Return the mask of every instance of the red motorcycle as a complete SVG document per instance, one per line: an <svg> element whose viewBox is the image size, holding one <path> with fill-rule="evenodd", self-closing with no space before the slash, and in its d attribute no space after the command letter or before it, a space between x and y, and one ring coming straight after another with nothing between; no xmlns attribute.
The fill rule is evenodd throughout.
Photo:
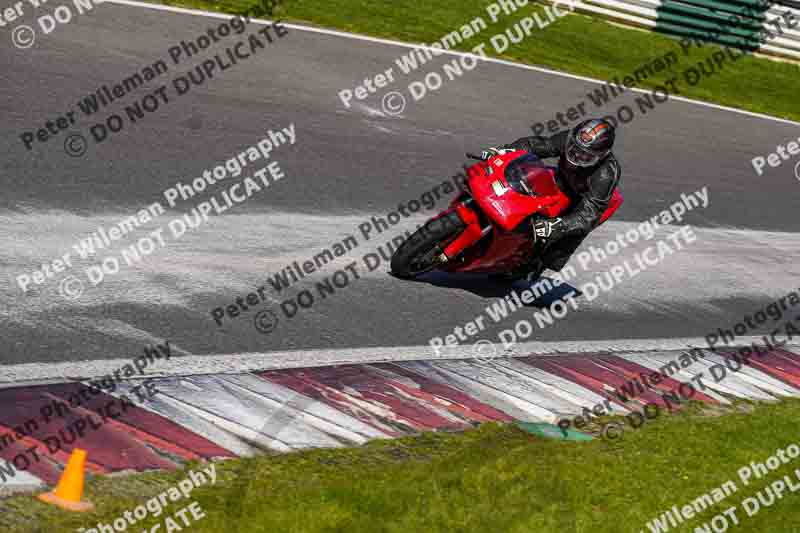
<svg viewBox="0 0 800 533"><path fill-rule="evenodd" d="M555 168L545 166L540 159L526 151L520 150L489 157L487 160L471 154L466 155L480 161L467 169L467 189L459 194L446 210L427 222L398 247L391 260L391 274L401 278L411 278L433 270L449 272L497 273L515 272L530 264L532 254L542 251L541 246L531 246L531 226L521 223L532 216L557 217L569 207L571 201L555 182ZM616 188L600 222L605 222L624 202L621 193Z"/></svg>

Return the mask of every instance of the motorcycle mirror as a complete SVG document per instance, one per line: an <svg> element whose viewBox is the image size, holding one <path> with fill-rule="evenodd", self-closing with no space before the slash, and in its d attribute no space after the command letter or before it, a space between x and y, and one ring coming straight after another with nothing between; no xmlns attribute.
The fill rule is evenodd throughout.
<svg viewBox="0 0 800 533"><path fill-rule="evenodd" d="M466 153L466 155L468 158L475 159L480 161L484 161L484 158L480 156L470 153Z"/></svg>

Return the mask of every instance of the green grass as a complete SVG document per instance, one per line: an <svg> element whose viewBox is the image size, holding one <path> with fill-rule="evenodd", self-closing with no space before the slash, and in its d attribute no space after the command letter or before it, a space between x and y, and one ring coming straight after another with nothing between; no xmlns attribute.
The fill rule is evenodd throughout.
<svg viewBox="0 0 800 533"><path fill-rule="evenodd" d="M731 479L740 490L678 531L689 531L773 481L800 469L800 458L752 485L744 486L737 477L737 469L751 461L764 461L777 450L800 440L796 425L800 414L800 400L757 406L753 413L748 403L724 414L697 409L657 419L638 431L629 431L622 440L582 443L547 440L526 434L515 427L491 424L459 434L437 433L391 441L379 441L353 449L323 450L219 463L220 477L215 485L192 494L209 516L189 528L196 532L346 532L351 533L400 532L637 532L646 528L645 523L673 505L683 505ZM14 497L0 506L0 518L15 517L16 524L9 532L66 532L112 520L184 477L184 472L92 479L86 497L99 507L93 515L69 515L26 497ZM735 532L800 532L800 508L797 495L788 495L750 519L745 516ZM186 505L184 500L168 507L162 519ZM137 533L146 529L142 523L128 529Z"/></svg>
<svg viewBox="0 0 800 533"><path fill-rule="evenodd" d="M775 405L759 405L755 412L710 416L708 410L664 417L614 442L568 443L535 438L512 426L487 425L461 434L428 434L413 438L377 442L355 449L325 450L220 463L220 478L214 487L198 490L193 496L209 516L185 530L200 532L333 532L362 533L388 532L635 532L672 505L682 505L731 479L741 490L678 531L688 531L799 466L799 461L746 488L736 478L736 469L754 460L762 461L777 450L799 440L800 401L790 401ZM568 16L512 48L502 57L604 79L629 74L643 63L677 50L681 61L666 78L703 59L715 48L695 49L685 58L674 40L659 35L625 29L583 16ZM417 42L432 42L478 15L487 20L483 1L443 0L424 6L411 1L293 0L278 9L279 17L363 33ZM86 497L97 505L97 512L89 515L68 515L23 495L0 502L0 529L14 533L75 531L115 519L185 477L184 471L115 478L101 477L89 481ZM797 66L749 57L681 93L685 96L799 120L800 70ZM800 532L800 510L796 495L790 495L734 528L736 532ZM468 50L532 11L528 6L487 29L461 48ZM221 2L186 1L179 4L237 13L257 3L246 0ZM158 522L152 519L128 529L137 533ZM161 519L182 508L186 501L173 503Z"/></svg>
<svg viewBox="0 0 800 533"><path fill-rule="evenodd" d="M631 74L638 68L671 51L678 53L679 62L669 71L663 71L641 84L652 89L673 76L679 76L678 88L682 96L698 99L800 121L797 97L800 92L800 69L797 65L748 56L733 63L724 63L721 71L692 87L681 78L683 70L707 59L718 47L711 45L692 48L687 55L682 52L677 40L658 34L625 28L582 15L570 15L533 34L517 45L513 45L500 57L606 80ZM360 33L412 42L434 42L480 15L489 25L491 21L485 10L486 0L441 0L423 5L411 0L288 0L277 9L276 17ZM530 4L509 15L501 16L498 21L459 47L465 51L485 41L487 52L495 56L488 39L533 12L543 10ZM220 2L204 0L169 0L165 3L230 12L239 12L258 5L258 0L227 0ZM408 82L415 78L401 75L401 79ZM398 48L398 55L406 51ZM365 76L379 73L365 72ZM565 106L578 102L564 102Z"/></svg>

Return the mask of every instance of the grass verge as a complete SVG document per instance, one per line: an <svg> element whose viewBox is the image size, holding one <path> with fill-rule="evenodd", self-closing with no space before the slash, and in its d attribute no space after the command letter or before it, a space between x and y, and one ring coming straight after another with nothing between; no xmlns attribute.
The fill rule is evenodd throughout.
<svg viewBox="0 0 800 533"><path fill-rule="evenodd" d="M486 43L486 50L490 55L605 80L632 74L638 68L674 51L680 60L671 67L642 81L641 88L653 88L677 75L679 95L794 120L800 120L797 96L800 91L800 66L751 56L723 63L720 71L692 85L681 76L684 70L706 60L718 47L711 45L692 47L685 55L676 40L659 34L624 28L602 20L580 15L567 16L541 30L536 30L519 44L513 44L502 54L495 54L489 39L533 12L542 12L542 7L527 6L509 15L502 15L494 25L486 12L487 0L442 0L422 6L416 0L289 0L277 7L276 17L370 35L412 42L434 42L477 17L481 17L489 26L457 47L467 52L480 43ZM234 13L258 8L259 0L168 0L163 3ZM428 71L422 68L415 75L401 76L401 82L408 83ZM398 48L398 56L408 51ZM379 72L364 72L365 77Z"/></svg>
<svg viewBox="0 0 800 533"><path fill-rule="evenodd" d="M562 442L534 437L514 427L491 424L459 434L436 433L390 441L377 441L359 448L309 451L295 454L230 461L218 464L219 478L216 484L191 494L208 516L187 529L198 532L405 532L614 532L649 531L645 524L674 505L681 507L731 479L739 490L675 531L689 531L735 504L740 521L736 532L800 531L800 511L796 495L789 494L749 518L739 502L800 467L800 457L748 486L739 481L737 470L753 461L763 462L778 450L800 441L796 422L800 414L800 400L744 408L724 413L695 409L658 419L616 441ZM186 476L186 472L154 473L118 478L100 477L89 482L87 498L99 507L93 515L68 515L23 495L4 501L0 509L18 518L8 531L15 533L75 531L111 521ZM144 532L191 501L184 499L169 506L160 518L137 523L129 531Z"/></svg>

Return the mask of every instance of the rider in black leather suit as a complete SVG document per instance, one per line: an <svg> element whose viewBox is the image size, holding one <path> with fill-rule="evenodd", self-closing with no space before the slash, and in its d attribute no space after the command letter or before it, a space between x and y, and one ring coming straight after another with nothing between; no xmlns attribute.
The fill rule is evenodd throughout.
<svg viewBox="0 0 800 533"><path fill-rule="evenodd" d="M558 133L550 137L533 136L520 138L512 143L498 148L491 148L483 153L487 156L505 149L526 150L540 158L559 157L556 179L558 185L571 201L571 208L559 217L550 219L538 217L531 221L534 244L543 245L544 252L538 256L525 272L514 273L513 277L527 276L531 279L538 277L546 267L557 272L561 270L584 239L596 226L608 206L614 190L619 184L621 173L620 165L611 151L615 137L615 128L607 121L600 119L591 119L578 124L573 130Z"/></svg>

